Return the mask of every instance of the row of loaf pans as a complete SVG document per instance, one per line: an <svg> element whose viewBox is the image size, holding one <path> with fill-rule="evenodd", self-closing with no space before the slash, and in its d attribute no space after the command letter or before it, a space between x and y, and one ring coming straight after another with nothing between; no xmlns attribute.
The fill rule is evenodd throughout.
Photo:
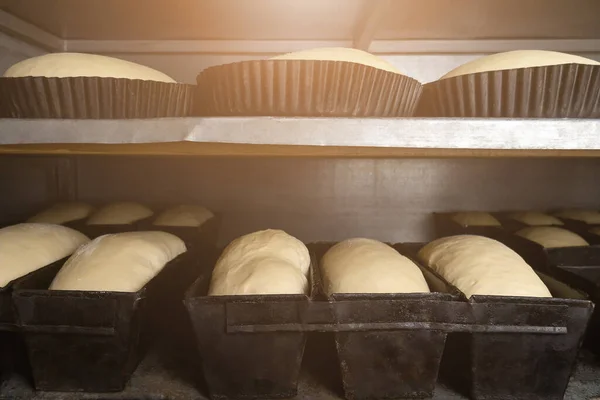
<svg viewBox="0 0 600 400"><path fill-rule="evenodd" d="M600 236L590 233L588 229L594 225L588 225L580 221L562 219L565 225L560 227L581 235L591 246L552 248L546 248L535 242L514 234L517 230L528 226L513 220L503 220L501 213L494 215L502 222L502 227L478 226L464 226L452 220L452 213L435 213L434 217L436 236L440 237L465 234L485 236L498 240L511 248L524 258L526 262L538 271L548 273L575 288L586 293L595 304L600 304ZM600 356L600 340L594 339L600 336L600 311L596 310L591 317L586 343L591 350Z"/></svg>
<svg viewBox="0 0 600 400"><path fill-rule="evenodd" d="M475 399L498 398L561 399L564 394L593 306L584 294L555 279L551 273L540 275L555 297L550 299L474 296L469 300L430 269L420 266L432 291L426 294L350 294L323 297L316 261L331 244L312 244L311 295L263 296L206 296L216 252L186 253L171 263L139 293L55 292L44 290L60 267L60 262L23 277L3 290L0 300L4 316L0 328L26 343L36 389L52 391L120 391L126 383L146 346L148 332L162 331L179 336L172 343L186 344L186 336L193 334L203 365L204 375L211 397L216 399L281 398L295 396L307 332L330 332L334 334L345 394L348 399L423 398L432 396L440 367L457 387ZM420 245L399 244L394 247L410 257ZM185 302L190 319L183 318L182 289L196 279L187 292Z"/></svg>
<svg viewBox="0 0 600 400"><path fill-rule="evenodd" d="M388 118L417 116L426 117L579 118L600 118L600 66L576 64L536 67L477 73L435 81L424 85L410 77L354 63L335 61L255 60L228 64L207 68L198 75L196 85L124 79L82 77L62 78L25 77L21 78L0 78L0 116L16 118L107 119L203 116L277 116L300 117L373 117Z"/></svg>

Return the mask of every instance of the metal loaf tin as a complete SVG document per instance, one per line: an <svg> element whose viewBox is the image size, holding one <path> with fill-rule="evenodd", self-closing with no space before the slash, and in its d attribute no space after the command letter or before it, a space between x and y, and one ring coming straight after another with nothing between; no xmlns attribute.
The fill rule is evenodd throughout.
<svg viewBox="0 0 600 400"><path fill-rule="evenodd" d="M452 219L453 215L457 212L446 212L442 213L433 213L435 234L437 238L456 235L480 235L487 236L492 235L496 232L502 232L502 226L468 226L462 225Z"/></svg>
<svg viewBox="0 0 600 400"><path fill-rule="evenodd" d="M564 228L572 231L583 237L588 243L593 244L600 244L600 236L590 232L590 229L600 226L593 224L587 224L586 222L570 219L562 218L558 217L564 224Z"/></svg>
<svg viewBox="0 0 600 400"><path fill-rule="evenodd" d="M71 223L67 226L79 231L87 236L92 240L103 235L145 230L144 228L154 216L149 217L129 224L112 224L106 225L102 224L96 225L90 225L86 224L86 219Z"/></svg>
<svg viewBox="0 0 600 400"><path fill-rule="evenodd" d="M151 338L149 334L157 319L150 316L166 316L171 312L169 299L183 297L177 290L182 284L174 284L181 275L187 275L186 271L196 268L195 262L185 253L170 262L150 281L136 293L91 291L53 291L47 290L53 278L22 282L14 287L13 297L16 307L20 330L24 336L28 351L33 375L34 385L37 390L54 391L65 391L106 392L122 390L142 357Z"/></svg>
<svg viewBox="0 0 600 400"><path fill-rule="evenodd" d="M489 326L488 332L454 333L449 335L441 367L441 375L450 381L452 385L476 399L527 399L538 400L562 399L571 375L593 307L585 294L544 273L537 273L552 293L553 298L540 298L474 295L468 301L477 325ZM405 249L409 254L415 254L424 244L417 244ZM506 328L511 326L518 328L512 333ZM496 327L502 327L502 332L494 332Z"/></svg>
<svg viewBox="0 0 600 400"><path fill-rule="evenodd" d="M345 397L351 399L427 398L433 396L448 330L455 329L448 322L467 326L469 321L464 302L458 301L460 293L429 270L421 268L432 293L368 294L334 294L327 298L333 317L331 328L334 334ZM310 246L319 262L324 254L335 243L320 243ZM322 289L319 267L315 279L318 289L316 298L326 299Z"/></svg>
<svg viewBox="0 0 600 400"><path fill-rule="evenodd" d="M586 293L595 304L600 304L600 246L565 247L561 248L545 248L537 243L516 235L505 234L496 238L520 254L533 268L553 277L573 287ZM596 310L591 317L586 335L586 346L600 355L600 341L596 339L600 333L600 311Z"/></svg>
<svg viewBox="0 0 600 400"><path fill-rule="evenodd" d="M185 302L194 330L210 397L214 399L254 399L294 397L297 393L297 384L305 346L306 336L301 323L303 312L309 306L309 297L305 295L263 295L207 296L213 268L207 268L186 293ZM255 326L265 324L265 330L261 331ZM210 261L213 267L217 258L215 257ZM278 324L285 327L278 331Z"/></svg>
<svg viewBox="0 0 600 400"><path fill-rule="evenodd" d="M5 374L3 373L16 372L26 376L30 375L25 345L19 331L17 318L14 307L12 295L14 289L16 285L28 283L33 284L40 281L44 282L48 280L52 280L66 259L63 259L9 282L6 286L0 288L0 380Z"/></svg>

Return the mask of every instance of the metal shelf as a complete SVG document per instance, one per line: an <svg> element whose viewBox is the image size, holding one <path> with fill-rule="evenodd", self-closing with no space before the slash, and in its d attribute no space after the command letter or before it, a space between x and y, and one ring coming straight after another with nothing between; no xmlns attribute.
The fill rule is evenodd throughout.
<svg viewBox="0 0 600 400"><path fill-rule="evenodd" d="M351 118L210 117L206 118L180 118L137 120L29 120L7 119L0 120L0 153L154 154L249 155L388 157L429 156L600 156L600 120L504 119L421 119L417 118L397 119Z"/></svg>

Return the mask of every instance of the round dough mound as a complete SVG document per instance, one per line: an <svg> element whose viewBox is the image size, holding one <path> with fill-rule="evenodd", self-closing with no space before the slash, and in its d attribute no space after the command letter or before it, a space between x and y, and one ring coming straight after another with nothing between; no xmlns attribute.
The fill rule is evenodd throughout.
<svg viewBox="0 0 600 400"><path fill-rule="evenodd" d="M31 223L24 223L0 229L0 287L4 287L10 282L72 254L77 248L90 241L86 236L75 230L58 225Z"/></svg>
<svg viewBox="0 0 600 400"><path fill-rule="evenodd" d="M149 217L154 214L152 210L145 206L134 202L119 202L115 203L109 204L96 211L86 222L87 225L120 225L131 224L135 222Z"/></svg>
<svg viewBox="0 0 600 400"><path fill-rule="evenodd" d="M504 52L482 57L462 65L452 70L439 79L445 79L463 75L485 72L524 68L547 66L569 64L600 65L600 62L591 59L564 53L550 51L536 50L519 50L515 51Z"/></svg>
<svg viewBox="0 0 600 400"><path fill-rule="evenodd" d="M316 48L314 49L304 50L281 55L271 58L274 60L306 60L329 61L335 61L355 63L398 74L402 73L390 63L383 59L370 53L361 50L350 48Z"/></svg>
<svg viewBox="0 0 600 400"><path fill-rule="evenodd" d="M308 282L306 278L310 265L310 256L307 248L302 242L281 230L264 230L245 235L232 241L225 249L217 262L212 274L209 295L275 294L289 294L308 293Z"/></svg>
<svg viewBox="0 0 600 400"><path fill-rule="evenodd" d="M529 297L551 297L549 290L533 270L517 253L498 241L485 237L469 235L459 235L436 240L426 245L419 251L418 256L421 261L428 265L450 283L454 285L468 297L476 295L522 296Z"/></svg>
<svg viewBox="0 0 600 400"><path fill-rule="evenodd" d="M321 264L324 290L326 294L343 293L421 293L430 291L426 281L419 267L409 259L403 256L390 246L375 240L360 238L355 238L340 242L328 250L321 260Z"/></svg>
<svg viewBox="0 0 600 400"><path fill-rule="evenodd" d="M91 77L136 79L172 83L177 82L164 73L142 65L116 58L92 54L74 53L53 53L27 59L13 65L4 73L4 77L53 77L57 78L74 77Z"/></svg>
<svg viewBox="0 0 600 400"><path fill-rule="evenodd" d="M199 227L214 216L212 212L202 206L192 205L179 205L181 206L174 207L164 211L154 220L153 225L158 226L168 226L191 227Z"/></svg>
<svg viewBox="0 0 600 400"><path fill-rule="evenodd" d="M492 215L486 212L459 212L452 215L452 220L458 223L463 226L501 226L500 222Z"/></svg>
<svg viewBox="0 0 600 400"><path fill-rule="evenodd" d="M186 251L186 247L183 241L174 235L164 232L129 232L117 234L107 235L99 237L77 250L69 259L61 269L50 286L50 290L110 291L121 292L136 292L160 272L167 263Z"/></svg>
<svg viewBox="0 0 600 400"><path fill-rule="evenodd" d="M563 225L562 221L555 217L550 215L538 212L517 212L509 214L509 218L527 225L532 226L542 226Z"/></svg>
<svg viewBox="0 0 600 400"><path fill-rule="evenodd" d="M589 245L584 239L575 233L561 228L553 227L530 227L519 230L516 234L541 245L545 248L570 247L585 246Z"/></svg>
<svg viewBox="0 0 600 400"><path fill-rule="evenodd" d="M308 292L308 279L298 268L287 262L277 258L257 258L248 261L242 268L228 271L212 281L210 295L253 295L284 294L304 294Z"/></svg>
<svg viewBox="0 0 600 400"><path fill-rule="evenodd" d="M564 210L554 214L556 216L560 218L569 219L584 222L588 224L600 224L600 212L589 210Z"/></svg>
<svg viewBox="0 0 600 400"><path fill-rule="evenodd" d="M67 203L58 203L30 218L27 222L37 223L62 224L87 218L93 210L92 206L86 203L80 202L69 202Z"/></svg>

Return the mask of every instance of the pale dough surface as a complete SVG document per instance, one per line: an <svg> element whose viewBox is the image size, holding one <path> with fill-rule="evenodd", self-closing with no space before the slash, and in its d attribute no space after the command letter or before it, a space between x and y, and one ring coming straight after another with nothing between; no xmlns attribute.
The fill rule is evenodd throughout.
<svg viewBox="0 0 600 400"><path fill-rule="evenodd" d="M563 225L562 221L555 217L554 216L539 212L516 212L508 215L509 218L530 226L542 226Z"/></svg>
<svg viewBox="0 0 600 400"><path fill-rule="evenodd" d="M512 69L536 67L567 64L573 64L600 65L600 62L587 58L564 53L540 50L519 50L515 51L504 52L482 57L462 65L450 71L440 79L445 79L458 76L477 73Z"/></svg>
<svg viewBox="0 0 600 400"><path fill-rule="evenodd" d="M57 203L45 210L44 210L30 218L27 222L57 224L62 224L87 218L93 210L93 206L83 202L68 202L64 203Z"/></svg>
<svg viewBox="0 0 600 400"><path fill-rule="evenodd" d="M153 225L158 226L170 226L193 227L199 227L214 216L212 212L204 207L195 205L181 205L165 210L154 220Z"/></svg>
<svg viewBox="0 0 600 400"><path fill-rule="evenodd" d="M153 215L153 211L149 208L141 204L133 202L119 202L109 204L97 210L86 222L87 225L118 225L131 224L135 222L149 217Z"/></svg>
<svg viewBox="0 0 600 400"><path fill-rule="evenodd" d="M61 269L50 286L51 290L109 291L122 292L136 292L160 272L167 263L186 251L186 247L183 241L174 235L164 232L128 232L116 234L100 236L77 250L69 259Z"/></svg>
<svg viewBox="0 0 600 400"><path fill-rule="evenodd" d="M283 231L270 229L245 235L234 240L226 247L217 262L212 274L209 295L275 294L289 294L308 293L308 281L306 277L310 266L310 256L307 248L301 241Z"/></svg>
<svg viewBox="0 0 600 400"><path fill-rule="evenodd" d="M335 245L326 252L321 261L321 272L325 294L345 293L421 293L430 291L426 281L419 267L409 259L400 254L396 250L384 243L374 240L362 238L356 238L343 241Z"/></svg>
<svg viewBox="0 0 600 400"><path fill-rule="evenodd" d="M591 210L564 210L553 214L560 218L570 219L579 221L584 222L590 224L600 224L600 212Z"/></svg>
<svg viewBox="0 0 600 400"><path fill-rule="evenodd" d="M514 251L498 241L485 237L470 235L458 235L435 240L423 247L418 254L419 259L464 293L468 297L475 295L491 295L537 297L551 297L549 290L529 265Z"/></svg>
<svg viewBox="0 0 600 400"><path fill-rule="evenodd" d="M452 215L452 220L453 220L463 226L501 226L500 222L492 215L486 212L459 212Z"/></svg>
<svg viewBox="0 0 600 400"><path fill-rule="evenodd" d="M519 230L516 234L541 245L545 248L570 247L585 246L589 245L583 238L575 233L562 228L545 226L546 227L530 227Z"/></svg>
<svg viewBox="0 0 600 400"><path fill-rule="evenodd" d="M318 48L299 51L285 54L271 58L277 60L306 60L329 61L335 61L348 62L360 64L386 71L401 74L401 72L390 63L383 59L370 53L358 49L348 48Z"/></svg>
<svg viewBox="0 0 600 400"><path fill-rule="evenodd" d="M53 77L57 78L74 77L91 77L136 79L172 83L176 83L173 79L161 72L146 66L116 58L92 54L74 53L52 53L27 59L13 65L4 73L4 77Z"/></svg>
<svg viewBox="0 0 600 400"><path fill-rule="evenodd" d="M76 249L90 241L86 236L75 230L59 225L31 223L24 223L0 229L0 287L4 287L10 282L72 254Z"/></svg>

